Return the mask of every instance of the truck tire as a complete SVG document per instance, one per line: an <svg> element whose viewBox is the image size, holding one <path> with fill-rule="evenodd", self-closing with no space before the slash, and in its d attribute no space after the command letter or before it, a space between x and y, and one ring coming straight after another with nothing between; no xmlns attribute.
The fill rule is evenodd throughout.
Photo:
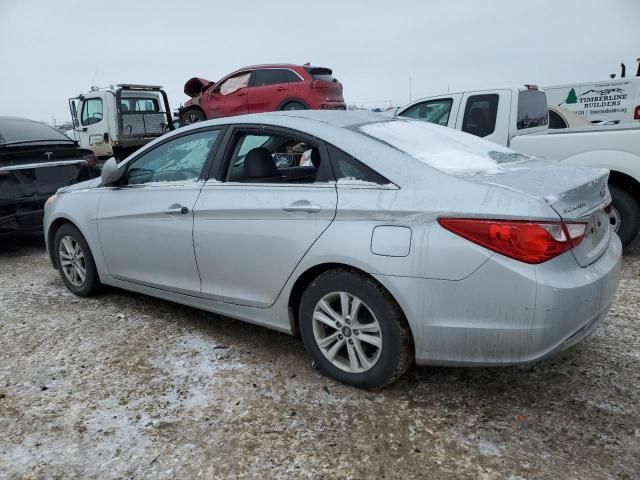
<svg viewBox="0 0 640 480"><path fill-rule="evenodd" d="M612 211L610 217L612 226L620 238L623 247L628 246L636 236L640 228L640 204L627 190L615 185L609 185L612 198Z"/></svg>

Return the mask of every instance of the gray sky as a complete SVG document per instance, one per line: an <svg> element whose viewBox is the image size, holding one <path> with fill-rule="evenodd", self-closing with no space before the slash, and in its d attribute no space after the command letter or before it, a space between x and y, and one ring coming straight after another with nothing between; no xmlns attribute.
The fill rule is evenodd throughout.
<svg viewBox="0 0 640 480"><path fill-rule="evenodd" d="M436 1L375 1L322 0L310 1L190 1L0 0L0 114L17 115L50 122L54 114L59 123L69 120L67 98L89 90L96 70L95 84L102 86L127 82L165 85L172 108L187 100L182 91L185 81L194 75L216 80L237 68L248 64L281 62L304 63L330 67L343 85L346 102L380 107L387 101L400 105L409 101L409 77L412 81L413 98L455 89L494 87L534 83L543 85L607 79L610 72L618 74L620 60L626 63L628 76L635 76L640 49L640 0Z"/></svg>

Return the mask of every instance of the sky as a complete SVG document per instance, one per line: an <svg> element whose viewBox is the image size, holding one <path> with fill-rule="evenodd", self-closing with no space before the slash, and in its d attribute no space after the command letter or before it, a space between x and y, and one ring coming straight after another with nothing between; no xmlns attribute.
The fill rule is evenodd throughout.
<svg viewBox="0 0 640 480"><path fill-rule="evenodd" d="M286 62L330 67L343 85L346 103L367 106L402 105L418 98L450 91L532 84L551 85L608 79L610 73L619 74L621 60L627 65L627 76L635 76L640 49L640 0L532 0L474 0L352 0L190 1L0 0L0 115L14 115L50 122L69 122L67 99L89 90L91 85L106 86L119 83L163 84L173 109L188 99L183 92L184 83L193 76L216 80L240 67L252 64Z"/></svg>

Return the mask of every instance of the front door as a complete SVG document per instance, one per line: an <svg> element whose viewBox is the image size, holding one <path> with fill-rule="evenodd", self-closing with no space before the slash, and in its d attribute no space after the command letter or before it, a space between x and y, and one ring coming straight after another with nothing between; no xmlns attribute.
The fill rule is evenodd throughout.
<svg viewBox="0 0 640 480"><path fill-rule="evenodd" d="M251 72L241 72L222 81L209 90L204 96L202 105L205 110L208 119L245 114L248 112L248 89Z"/></svg>
<svg viewBox="0 0 640 480"><path fill-rule="evenodd" d="M264 308L274 303L287 280L307 251L334 219L337 202L337 195L329 163L322 146L313 140L302 139L294 133L260 131L256 132L238 131L232 137L233 144L216 180L209 180L204 186L194 210L194 245L202 282L202 293L204 297L219 301Z"/></svg>
<svg viewBox="0 0 640 480"><path fill-rule="evenodd" d="M80 109L80 125L77 131L81 146L92 150L97 157L112 156L112 149L108 132L108 116L107 103L101 97L94 97L92 98L86 98L82 101Z"/></svg>
<svg viewBox="0 0 640 480"><path fill-rule="evenodd" d="M193 209L203 184L201 179L210 154L215 150L220 131L208 129L191 132L171 139L143 153L128 163L120 186L106 189L101 197L98 208L98 231L109 274L118 279L182 293L198 295L200 290L200 281L193 248Z"/></svg>

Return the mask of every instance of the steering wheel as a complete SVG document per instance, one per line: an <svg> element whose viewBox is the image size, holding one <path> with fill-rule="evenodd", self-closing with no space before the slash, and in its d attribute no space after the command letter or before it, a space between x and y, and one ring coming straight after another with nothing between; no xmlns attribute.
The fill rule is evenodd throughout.
<svg viewBox="0 0 640 480"><path fill-rule="evenodd" d="M94 112L93 117L94 118L98 118L96 119L102 120L103 118L103 114L100 112Z"/></svg>

